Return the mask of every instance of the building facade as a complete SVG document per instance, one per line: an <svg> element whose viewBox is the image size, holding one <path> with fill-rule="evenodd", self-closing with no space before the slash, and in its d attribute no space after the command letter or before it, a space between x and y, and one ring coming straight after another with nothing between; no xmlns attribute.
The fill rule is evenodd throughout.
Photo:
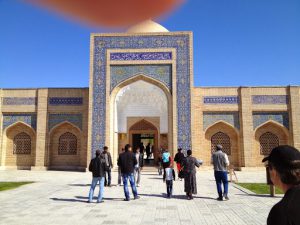
<svg viewBox="0 0 300 225"><path fill-rule="evenodd" d="M0 89L0 110L1 114L0 127L0 168L85 170L95 151L108 145L115 163L121 148L127 143L137 146L142 140L150 140L154 147L154 157L156 161L161 148L168 148L174 155L177 148L192 149L196 157L203 160L205 166L210 166L210 156L216 144L221 144L235 168L245 168L262 167L261 159L274 147L281 144L291 144L300 150L300 87L293 86L279 87L193 87L193 40L191 32L169 32L163 27L151 21L147 21L130 29L127 33L109 34L91 34L90 55L90 88L53 88L31 89Z"/></svg>

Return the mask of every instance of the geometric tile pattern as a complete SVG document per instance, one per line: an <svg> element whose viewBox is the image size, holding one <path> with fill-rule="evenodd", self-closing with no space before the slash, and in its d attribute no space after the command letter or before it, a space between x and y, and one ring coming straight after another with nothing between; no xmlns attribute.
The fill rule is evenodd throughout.
<svg viewBox="0 0 300 225"><path fill-rule="evenodd" d="M238 129L240 128L239 117L239 116L238 112L204 112L203 115L203 130L205 130L210 126L215 123L219 121L224 121L230 124L234 127Z"/></svg>
<svg viewBox="0 0 300 225"><path fill-rule="evenodd" d="M286 95L252 95L252 103L255 104L288 104L289 102L289 97Z"/></svg>
<svg viewBox="0 0 300 225"><path fill-rule="evenodd" d="M81 97L50 97L49 100L49 104L52 105L82 105L83 103L83 98Z"/></svg>
<svg viewBox="0 0 300 225"><path fill-rule="evenodd" d="M203 103L206 104L238 104L239 102L239 97L237 96L207 96L203 97Z"/></svg>
<svg viewBox="0 0 300 225"><path fill-rule="evenodd" d="M49 114L48 121L48 130L50 130L55 126L61 123L66 121L70 123L75 125L76 126L80 129L82 130L82 114Z"/></svg>
<svg viewBox="0 0 300 225"><path fill-rule="evenodd" d="M110 60L115 61L122 60L120 61L133 60L171 60L172 58L172 52L138 52L122 53L116 52L118 53L111 53L110 56Z"/></svg>
<svg viewBox="0 0 300 225"><path fill-rule="evenodd" d="M176 52L177 92L177 124L173 124L178 128L177 135L178 146L187 149L191 149L191 111L190 68L190 46L191 46L189 34L185 33L166 33L165 35L155 34L148 35L140 34L142 35L124 36L117 35L105 36L93 36L94 40L93 53L93 84L92 88L93 98L92 125L92 153L105 145L106 121L106 88L111 88L106 86L106 71L107 49L130 49L173 48Z"/></svg>
<svg viewBox="0 0 300 225"><path fill-rule="evenodd" d="M137 75L142 74L146 76L150 77L161 82L166 85L169 89L171 92L171 84L172 78L171 80L172 72L172 66L170 65L114 65L110 67L111 73L111 84L110 91L112 91L117 85L126 80Z"/></svg>
<svg viewBox="0 0 300 225"><path fill-rule="evenodd" d="M37 98L35 97L5 97L3 98L2 99L3 105L36 105L37 103Z"/></svg>
<svg viewBox="0 0 300 225"><path fill-rule="evenodd" d="M14 114L8 113L10 114L3 114L3 129L4 129L9 126L17 122L22 122L28 125L34 129L35 130L36 130L36 126L37 120L36 114L31 114L27 113L21 114Z"/></svg>
<svg viewBox="0 0 300 225"><path fill-rule="evenodd" d="M276 121L284 126L288 129L289 129L289 114L286 112L257 112L253 113L253 125L254 129L264 123L270 120Z"/></svg>

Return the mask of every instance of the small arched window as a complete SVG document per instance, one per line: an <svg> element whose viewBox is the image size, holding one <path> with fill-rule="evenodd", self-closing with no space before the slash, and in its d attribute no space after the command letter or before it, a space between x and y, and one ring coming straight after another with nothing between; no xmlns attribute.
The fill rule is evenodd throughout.
<svg viewBox="0 0 300 225"><path fill-rule="evenodd" d="M279 138L274 134L270 132L265 132L267 133L262 134L259 139L260 145L260 154L263 155L269 155L272 149L278 146L279 146Z"/></svg>
<svg viewBox="0 0 300 225"><path fill-rule="evenodd" d="M216 145L221 144L223 148L223 153L224 151L227 155L231 155L231 146L230 137L226 134L222 132L218 132L212 136L211 139L211 152L214 153L216 149Z"/></svg>
<svg viewBox="0 0 300 225"><path fill-rule="evenodd" d="M14 137L13 144L13 154L31 154L31 137L27 134L24 132L22 132L18 134Z"/></svg>
<svg viewBox="0 0 300 225"><path fill-rule="evenodd" d="M62 134L59 139L59 143L58 152L59 155L76 155L77 153L77 137L73 134L69 132L65 132L67 133Z"/></svg>

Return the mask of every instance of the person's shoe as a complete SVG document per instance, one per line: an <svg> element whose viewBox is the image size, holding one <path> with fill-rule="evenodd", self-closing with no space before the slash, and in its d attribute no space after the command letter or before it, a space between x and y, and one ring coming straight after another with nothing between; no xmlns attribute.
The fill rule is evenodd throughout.
<svg viewBox="0 0 300 225"><path fill-rule="evenodd" d="M134 200L140 199L140 196L136 196L135 195Z"/></svg>
<svg viewBox="0 0 300 225"><path fill-rule="evenodd" d="M224 195L224 200L227 201L229 200L229 197L226 195Z"/></svg>
<svg viewBox="0 0 300 225"><path fill-rule="evenodd" d="M98 199L97 203L104 203L104 201L102 200L99 201Z"/></svg>
<svg viewBox="0 0 300 225"><path fill-rule="evenodd" d="M140 184L137 184L137 187L140 187Z"/></svg>
<svg viewBox="0 0 300 225"><path fill-rule="evenodd" d="M218 197L217 200L219 201L223 201L223 198L222 197Z"/></svg>
<svg viewBox="0 0 300 225"><path fill-rule="evenodd" d="M93 202L88 200L87 203L91 203Z"/></svg>
<svg viewBox="0 0 300 225"><path fill-rule="evenodd" d="M125 198L124 201L130 201L130 199Z"/></svg>
<svg viewBox="0 0 300 225"><path fill-rule="evenodd" d="M191 200L191 197L189 196L187 196L187 200Z"/></svg>

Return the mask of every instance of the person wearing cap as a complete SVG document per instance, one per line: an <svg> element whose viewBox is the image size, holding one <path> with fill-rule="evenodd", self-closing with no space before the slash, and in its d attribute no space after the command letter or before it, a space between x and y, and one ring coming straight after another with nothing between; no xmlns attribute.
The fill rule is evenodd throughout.
<svg viewBox="0 0 300 225"><path fill-rule="evenodd" d="M224 200L229 200L228 195L228 184L227 167L229 166L229 162L227 154L222 151L223 148L222 145L217 145L216 147L216 151L212 154L211 164L212 162L214 169L214 174L216 182L217 188L218 196L217 200L222 201L224 197ZM222 184L223 182L224 189L224 193L222 193Z"/></svg>
<svg viewBox="0 0 300 225"><path fill-rule="evenodd" d="M103 158L100 150L96 150L96 157L92 159L89 165L89 171L92 172L93 177L89 193L89 198L88 203L91 203L93 198L95 187L96 187L98 182L99 182L99 192L98 196L97 203L101 203L103 202L102 198L103 198L104 187L105 173L105 159Z"/></svg>
<svg viewBox="0 0 300 225"><path fill-rule="evenodd" d="M272 207L267 220L267 225L296 225L300 224L300 152L295 148L291 146L286 145L282 146L279 146L273 149L268 157L266 157L261 161L266 163L271 180L273 184L284 192L284 196L282 200Z"/></svg>

